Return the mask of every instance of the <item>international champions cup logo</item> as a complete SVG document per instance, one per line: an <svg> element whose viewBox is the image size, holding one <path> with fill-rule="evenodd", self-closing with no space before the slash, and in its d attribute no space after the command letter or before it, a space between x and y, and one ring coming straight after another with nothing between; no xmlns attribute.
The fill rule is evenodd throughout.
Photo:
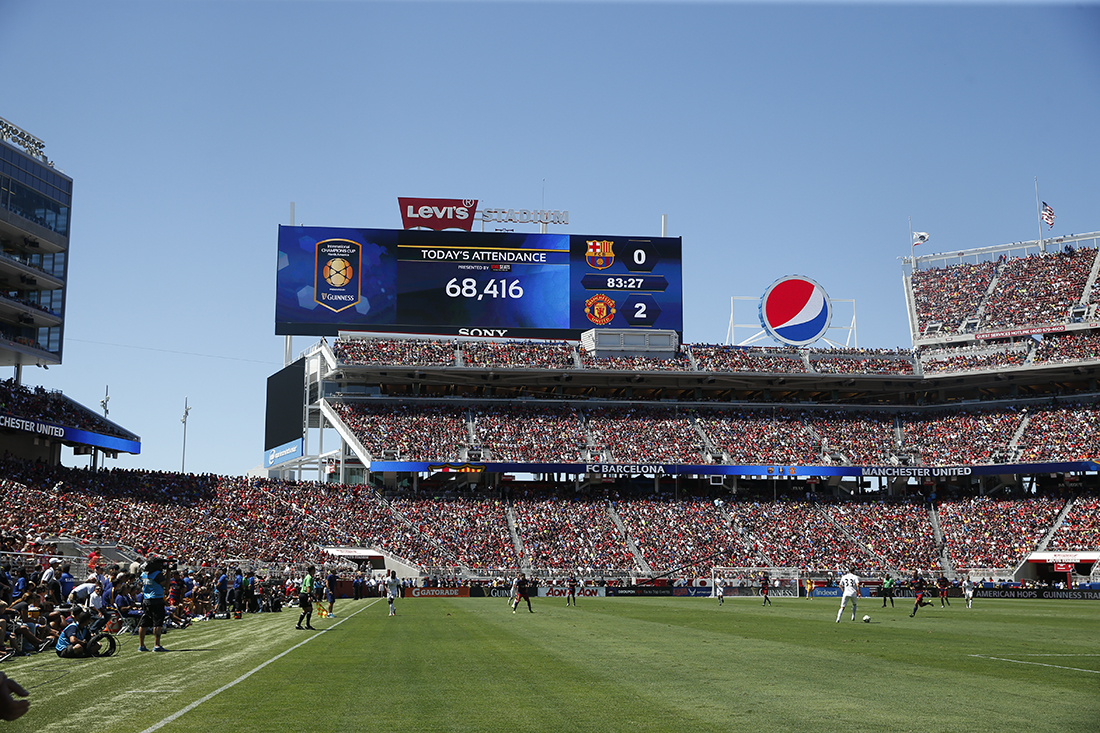
<svg viewBox="0 0 1100 733"><path fill-rule="evenodd" d="M822 338L829 328L832 314L831 303L823 288L812 279L802 276L786 276L773 283L765 292L760 301L760 321L766 332L780 342L794 346L806 346Z"/></svg>
<svg viewBox="0 0 1100 733"><path fill-rule="evenodd" d="M361 246L351 240L331 239L318 242L316 248L314 294L316 302L336 313L356 305L360 299Z"/></svg>

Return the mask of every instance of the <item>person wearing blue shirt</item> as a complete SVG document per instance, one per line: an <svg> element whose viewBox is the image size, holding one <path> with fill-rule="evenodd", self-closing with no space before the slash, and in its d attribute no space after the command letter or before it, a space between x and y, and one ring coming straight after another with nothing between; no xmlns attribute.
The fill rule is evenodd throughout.
<svg viewBox="0 0 1100 733"><path fill-rule="evenodd" d="M235 570L232 595L233 601L233 609L235 613L241 613L244 609L243 584L243 575L241 570L238 566Z"/></svg>
<svg viewBox="0 0 1100 733"><path fill-rule="evenodd" d="M81 612L76 615L71 623L65 627L58 639L55 649L58 656L64 658L80 658L92 655L98 647L98 643L90 642L89 613Z"/></svg>
<svg viewBox="0 0 1100 733"><path fill-rule="evenodd" d="M61 587L61 598L66 599L72 591L76 584L74 576L70 574L71 566L68 564L63 564L61 570L61 574L59 580Z"/></svg>
<svg viewBox="0 0 1100 733"><path fill-rule="evenodd" d="M216 585L217 596L216 613L222 613L227 611L227 600L228 580L225 568L223 568L220 575L217 580Z"/></svg>
<svg viewBox="0 0 1100 733"><path fill-rule="evenodd" d="M160 643L162 631L165 620L165 585L167 581L167 576L165 572L165 562L163 558L154 557L147 562L141 577L143 585L143 612L140 623L139 632L139 651L143 652L150 651L145 645L145 638L147 629L152 628L154 636L153 652L163 652L167 651Z"/></svg>

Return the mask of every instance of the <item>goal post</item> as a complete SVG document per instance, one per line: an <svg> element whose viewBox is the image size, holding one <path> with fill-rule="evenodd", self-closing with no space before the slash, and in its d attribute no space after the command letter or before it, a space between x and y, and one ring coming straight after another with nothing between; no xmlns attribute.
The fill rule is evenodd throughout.
<svg viewBox="0 0 1100 733"><path fill-rule="evenodd" d="M711 574L711 597L717 597L717 589L720 581L724 590L724 597L739 596L759 596L762 577L766 574L770 584L769 595L777 597L798 597L803 573L796 567L745 567L713 566Z"/></svg>

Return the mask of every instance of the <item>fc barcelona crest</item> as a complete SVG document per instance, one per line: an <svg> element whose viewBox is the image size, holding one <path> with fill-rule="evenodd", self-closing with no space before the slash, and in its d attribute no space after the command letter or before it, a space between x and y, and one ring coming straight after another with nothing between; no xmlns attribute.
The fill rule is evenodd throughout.
<svg viewBox="0 0 1100 733"><path fill-rule="evenodd" d="M614 263L615 259L613 248L613 242L606 240L587 240L586 262L593 268L600 270L608 268Z"/></svg>
<svg viewBox="0 0 1100 733"><path fill-rule="evenodd" d="M585 312L588 319L596 325L606 325L612 321L616 312L615 303L609 296L602 294L598 294L593 296L585 301Z"/></svg>

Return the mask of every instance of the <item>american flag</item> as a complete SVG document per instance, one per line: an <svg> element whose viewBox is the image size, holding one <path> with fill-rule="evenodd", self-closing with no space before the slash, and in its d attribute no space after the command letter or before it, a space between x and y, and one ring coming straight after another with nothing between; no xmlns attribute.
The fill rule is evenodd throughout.
<svg viewBox="0 0 1100 733"><path fill-rule="evenodd" d="M1052 228L1055 220L1056 216L1053 210L1046 202L1042 202L1041 211L1041 217L1044 222L1048 224L1048 228Z"/></svg>

